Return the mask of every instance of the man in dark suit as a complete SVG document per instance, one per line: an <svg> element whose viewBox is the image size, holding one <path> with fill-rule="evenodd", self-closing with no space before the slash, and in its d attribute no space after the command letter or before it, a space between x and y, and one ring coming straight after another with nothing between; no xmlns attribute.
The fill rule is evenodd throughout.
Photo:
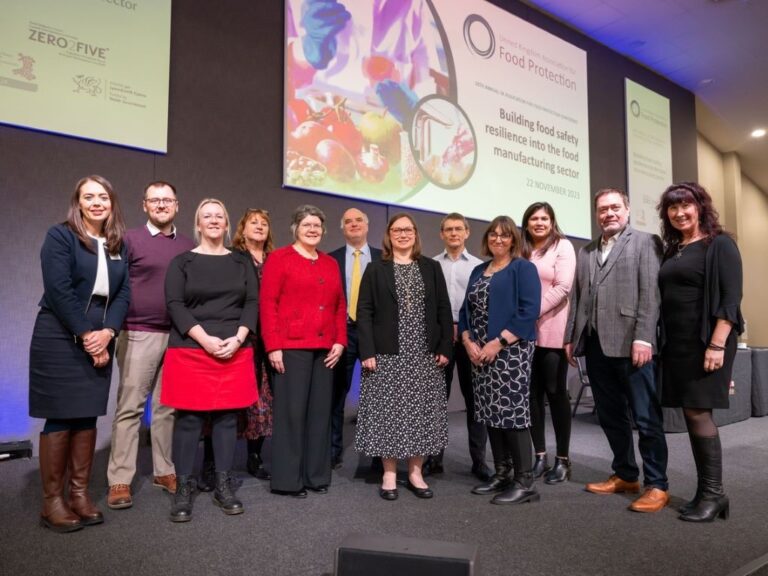
<svg viewBox="0 0 768 576"><path fill-rule="evenodd" d="M368 264L381 259L381 250L369 246L367 242L368 226L368 216L354 207L344 211L341 221L341 229L347 244L330 253L338 262L348 306L347 328L348 344L345 355L337 365L334 371L334 395L332 409L332 467L337 470L342 464L344 411L346 397L351 387L355 365L359 358L356 319L357 296L362 275Z"/></svg>
<svg viewBox="0 0 768 576"><path fill-rule="evenodd" d="M599 494L640 491L639 470L635 457L630 411L639 434L639 449L643 461L644 493L629 506L631 510L639 512L657 512L668 503L667 447L662 425L662 414L654 365L660 301L657 279L661 256L661 243L657 236L635 230L628 226L629 202L627 195L619 190L608 188L598 191L594 200L597 223L603 233L580 251L565 340L565 349L570 363L575 365L574 356L585 356L599 420L613 453L613 473L607 481L586 484L586 490Z"/></svg>

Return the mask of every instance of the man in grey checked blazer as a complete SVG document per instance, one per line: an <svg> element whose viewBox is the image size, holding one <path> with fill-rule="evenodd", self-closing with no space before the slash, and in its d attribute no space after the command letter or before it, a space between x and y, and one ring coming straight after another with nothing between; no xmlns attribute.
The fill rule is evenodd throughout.
<svg viewBox="0 0 768 576"><path fill-rule="evenodd" d="M657 279L661 256L661 243L658 237L629 227L629 201L625 192L607 187L595 195L595 214L602 235L580 250L567 328L565 334L566 353L571 364L575 364L574 356L585 356L599 420L613 453L613 473L607 481L587 484L586 490L599 494L640 491L639 470L635 458L631 414L639 433L639 450L643 461L644 493L630 505L630 509L639 512L656 512L668 504L667 447L663 430L659 391L654 364L660 301Z"/></svg>

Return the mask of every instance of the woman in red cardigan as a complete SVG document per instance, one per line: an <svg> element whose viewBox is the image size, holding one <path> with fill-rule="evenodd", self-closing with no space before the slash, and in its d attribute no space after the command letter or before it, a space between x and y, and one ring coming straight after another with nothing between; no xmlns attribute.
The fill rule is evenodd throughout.
<svg viewBox="0 0 768 576"><path fill-rule="evenodd" d="M330 442L333 381L332 371L346 346L346 304L338 264L333 258L316 249L325 233L325 216L321 210L311 205L302 205L294 212L291 227L295 243L272 252L264 265L261 288L260 313L262 336L271 366L275 371L273 383L272 489L274 493L306 498L308 489L321 494L326 493L331 477Z"/></svg>

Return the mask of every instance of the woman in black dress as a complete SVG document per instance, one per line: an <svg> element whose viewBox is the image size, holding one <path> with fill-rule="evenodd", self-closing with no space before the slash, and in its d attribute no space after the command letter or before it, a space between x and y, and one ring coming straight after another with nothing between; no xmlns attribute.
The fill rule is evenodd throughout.
<svg viewBox="0 0 768 576"><path fill-rule="evenodd" d="M659 273L664 339L662 350L662 405L672 407L682 407L697 468L698 486L694 499L682 505L680 519L695 522L711 522L717 517L728 518L729 502L722 488L722 454L718 430L712 418L712 408L728 408L728 392L736 350L736 336L743 331L743 320L740 308L742 293L742 268L740 254L735 242L721 227L710 196L704 188L692 181L670 186L663 194L658 206L666 246L665 258Z"/></svg>
<svg viewBox="0 0 768 576"><path fill-rule="evenodd" d="M93 175L79 180L71 197L66 221L49 228L41 252L44 291L34 329L30 349L29 382L29 411L31 417L47 419L39 439L39 454L44 500L41 520L43 525L58 532L67 532L103 522L103 516L87 494L95 450L97 417L106 413L110 385L115 333L121 328L129 303L129 289L126 255L123 240L124 225L117 198L110 183L104 177ZM69 470L69 498L64 500L64 484Z"/></svg>
<svg viewBox="0 0 768 576"><path fill-rule="evenodd" d="M243 513L242 503L236 498L231 475L237 436L238 411L251 405L258 399L252 346L250 335L256 331L258 311L258 287L255 272L249 257L225 247L229 236L229 218L224 204L218 199L205 199L199 205L195 215L195 237L198 247L174 258L168 268L165 285L166 301L172 325L164 363L161 402L177 410L173 439L173 457L177 475L177 488L170 516L173 522L189 522L192 513L191 474L203 424L210 417L216 471L214 502L227 515Z"/></svg>

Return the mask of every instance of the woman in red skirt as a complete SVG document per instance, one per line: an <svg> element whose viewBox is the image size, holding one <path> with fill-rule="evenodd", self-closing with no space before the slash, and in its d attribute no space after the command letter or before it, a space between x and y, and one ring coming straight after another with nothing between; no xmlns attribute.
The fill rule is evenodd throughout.
<svg viewBox="0 0 768 576"><path fill-rule="evenodd" d="M227 514L243 513L242 503L235 497L230 476L237 436L238 411L253 404L258 397L250 335L256 331L258 308L258 285L253 266L247 257L226 248L229 241L229 219L224 203L215 199L204 199L198 207L195 216L195 236L198 246L190 252L182 253L171 262L166 277L166 300L172 324L164 365L161 402L177 410L173 442L173 457L177 475L177 488L170 516L173 522L184 522L192 519L191 475L203 422L210 417L216 469L214 501Z"/></svg>

